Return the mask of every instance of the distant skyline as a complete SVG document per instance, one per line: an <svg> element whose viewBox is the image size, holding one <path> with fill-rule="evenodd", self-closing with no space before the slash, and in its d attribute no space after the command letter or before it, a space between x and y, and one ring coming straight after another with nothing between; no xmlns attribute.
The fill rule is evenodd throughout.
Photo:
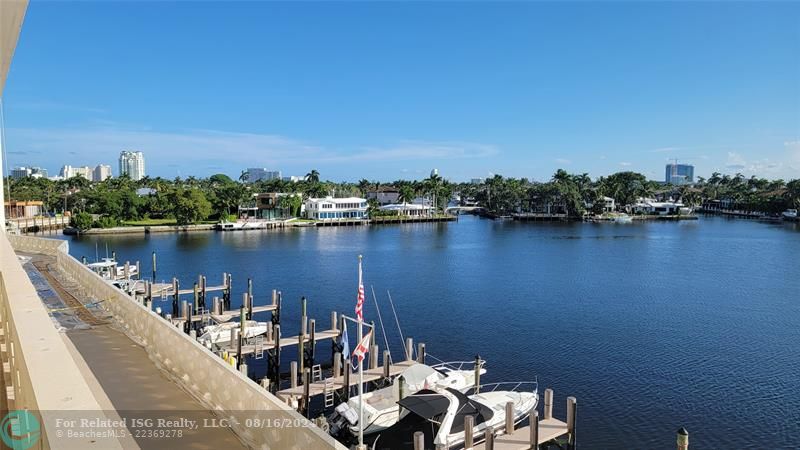
<svg viewBox="0 0 800 450"><path fill-rule="evenodd" d="M558 168L595 177L630 169L660 181L666 165L672 159L695 165L695 177L708 177L713 171L789 179L800 176L800 4L788 2L641 2L637 3L451 2L244 2L240 3L132 2L30 2L4 93L7 167L40 166L55 174L62 165L114 164L123 149L141 150L147 159L147 175L168 177L225 173L234 178L250 166L282 171L284 176L303 175L314 168L329 180L425 178L434 167L452 181L465 181L493 174L547 180Z"/></svg>

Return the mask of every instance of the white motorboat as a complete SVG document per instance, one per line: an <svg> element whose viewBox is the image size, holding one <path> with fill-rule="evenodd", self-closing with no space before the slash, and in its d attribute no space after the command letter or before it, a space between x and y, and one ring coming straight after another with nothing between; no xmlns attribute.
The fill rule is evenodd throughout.
<svg viewBox="0 0 800 450"><path fill-rule="evenodd" d="M216 226L216 230L221 231L234 231L247 230L266 229L270 227L271 223L270 221L257 219L251 219L247 220L244 219L231 222L226 221L218 223Z"/></svg>
<svg viewBox="0 0 800 450"><path fill-rule="evenodd" d="M396 378L390 386L363 394L364 434L376 433L394 425L403 417L408 414L408 410L401 411L397 403L403 395L410 395L425 389L439 389L450 388L460 391L467 391L475 386L475 361L466 362L456 362L442 363L431 366L423 364L415 364L404 371ZM353 435L358 435L359 429L359 420L358 416L360 397L356 396L337 406L334 413L329 417L330 430L333 435L338 435L346 426ZM487 372L483 367L485 361L481 361L479 370L482 376Z"/></svg>
<svg viewBox="0 0 800 450"><path fill-rule="evenodd" d="M798 220L798 210L796 209L786 209L782 214L783 218L786 220L794 221Z"/></svg>
<svg viewBox="0 0 800 450"><path fill-rule="evenodd" d="M622 213L613 217L613 221L616 223L631 223L633 222L633 218L629 215L624 213Z"/></svg>
<svg viewBox="0 0 800 450"><path fill-rule="evenodd" d="M220 324L209 325L203 328L198 341L205 345L217 345L230 342L231 338L232 330L239 329L241 322L225 322ZM246 320L245 325L244 339L248 339L265 334L267 331L267 322L259 322L252 320Z"/></svg>
<svg viewBox="0 0 800 450"><path fill-rule="evenodd" d="M464 425L466 416L473 416L473 436L481 436L489 425L496 429L504 427L506 417L506 403L512 402L515 425L522 422L537 405L539 399L537 382L526 383L499 383L482 386L478 394L466 394L454 389L426 389L402 399L398 403L403 409L410 411L393 426L378 434L370 448L377 450L394 450L413 447L412 439L415 431L422 431L425 436L425 441L437 447L454 448L464 444L465 436ZM500 390L506 388L510 390Z"/></svg>
<svg viewBox="0 0 800 450"><path fill-rule="evenodd" d="M103 278L110 281L125 279L125 266L121 266L112 258L104 258L100 261L87 264L88 268L99 275ZM138 268L134 265L128 265L128 278L134 278L138 277Z"/></svg>

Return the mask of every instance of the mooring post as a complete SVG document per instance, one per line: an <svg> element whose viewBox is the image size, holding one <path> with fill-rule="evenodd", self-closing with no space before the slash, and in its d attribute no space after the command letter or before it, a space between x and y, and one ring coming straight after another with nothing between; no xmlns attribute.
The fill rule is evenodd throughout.
<svg viewBox="0 0 800 450"><path fill-rule="evenodd" d="M84 256L82 256L81 259L82 264L85 265L87 264L87 258Z"/></svg>
<svg viewBox="0 0 800 450"><path fill-rule="evenodd" d="M371 349L370 359L369 364L370 369L376 369L378 366L379 346L377 345L373 345Z"/></svg>
<svg viewBox="0 0 800 450"><path fill-rule="evenodd" d="M311 372L310 368L306 368L304 373L303 394L303 401L304 415L308 418L310 415L310 392L311 376Z"/></svg>
<svg viewBox="0 0 800 450"><path fill-rule="evenodd" d="M543 420L547 420L552 418L553 398L553 390L550 388L546 388L544 394L544 415Z"/></svg>
<svg viewBox="0 0 800 450"><path fill-rule="evenodd" d="M212 300L212 304L213 314L219 314L218 309L219 311L220 301L219 297L215 296Z"/></svg>
<svg viewBox="0 0 800 450"><path fill-rule="evenodd" d="M245 359L242 353L242 349L244 341L246 334L246 320L243 319L245 311L244 310L244 306L240 306L240 322L239 335L237 343L237 355L240 363L244 363Z"/></svg>
<svg viewBox="0 0 800 450"><path fill-rule="evenodd" d="M246 376L244 377L248 377L248 366L246 363L242 362L240 362L239 367L240 372ZM242 361L242 359L239 360Z"/></svg>
<svg viewBox="0 0 800 450"><path fill-rule="evenodd" d="M137 279L141 280L142 278L142 274L140 269L141 267L140 261L137 260L135 266L136 264Z"/></svg>
<svg viewBox="0 0 800 450"><path fill-rule="evenodd" d="M388 379L390 376L390 369L391 363L390 352L388 349L383 351L383 376Z"/></svg>
<svg viewBox="0 0 800 450"><path fill-rule="evenodd" d="M297 387L298 379L298 366L297 361L291 361L290 366L290 376L291 378L290 383L290 387L293 389Z"/></svg>
<svg viewBox="0 0 800 450"><path fill-rule="evenodd" d="M538 412L534 406L530 413L530 446L532 450L539 450L539 444L538 446L539 436L539 416Z"/></svg>
<svg viewBox="0 0 800 450"><path fill-rule="evenodd" d="M577 402L575 397L571 396L567 398L567 426L569 435L568 440L568 446L570 450L574 450L576 446L576 424L577 406Z"/></svg>
<svg viewBox="0 0 800 450"><path fill-rule="evenodd" d="M464 415L464 430L465 434L464 449L471 449L474 445L473 441L474 423L474 416L470 415Z"/></svg>
<svg viewBox="0 0 800 450"><path fill-rule="evenodd" d="M205 309L205 301L207 293L207 281L205 276L201 276L201 291L200 302L201 308Z"/></svg>
<svg viewBox="0 0 800 450"><path fill-rule="evenodd" d="M253 294L253 282L251 278L248 278L247 283L247 291L248 295L252 298Z"/></svg>
<svg viewBox="0 0 800 450"><path fill-rule="evenodd" d="M188 302L189 301L183 300L182 303L182 312L184 323L184 332L188 332L188 331L190 327L191 318L190 313L191 315L190 308Z"/></svg>
<svg viewBox="0 0 800 450"><path fill-rule="evenodd" d="M474 378L475 388L474 390L475 394L479 393L480 391L481 359L480 355L476 355L475 359L474 370Z"/></svg>
<svg viewBox="0 0 800 450"><path fill-rule="evenodd" d="M250 320L249 314L248 301L249 298L247 293L246 292L242 294L242 303L241 310L242 314L241 319L242 321L246 320Z"/></svg>
<svg viewBox="0 0 800 450"><path fill-rule="evenodd" d="M425 450L424 444L424 433L420 431L416 431L413 436L414 448L414 450Z"/></svg>
<svg viewBox="0 0 800 450"><path fill-rule="evenodd" d="M406 338L406 349L405 347L406 353L406 361L412 361L413 359L413 340L411 337L407 337L409 338Z"/></svg>
<svg viewBox="0 0 800 450"><path fill-rule="evenodd" d="M301 297L301 307L302 311L300 327L300 331L298 337L298 355L300 367L300 374L304 373L305 365L305 337L307 333L306 301L305 297Z"/></svg>
<svg viewBox="0 0 800 450"><path fill-rule="evenodd" d="M223 304L224 310L229 310L230 308L231 297L232 287L232 275L227 273L227 279L225 284L226 288L223 291Z"/></svg>
<svg viewBox="0 0 800 450"><path fill-rule="evenodd" d="M126 261L124 265L123 274L124 272L124 277L126 280L130 279L130 265L129 261Z"/></svg>
<svg viewBox="0 0 800 450"><path fill-rule="evenodd" d="M338 378L341 374L341 370L342 358L340 353L336 352L333 356L333 378Z"/></svg>
<svg viewBox="0 0 800 450"><path fill-rule="evenodd" d="M179 292L179 283L178 279L174 277L172 281L173 289L173 303L172 301L173 309L173 316L177 316L178 312Z"/></svg>
<svg viewBox="0 0 800 450"><path fill-rule="evenodd" d="M510 435L514 432L515 425L514 422L514 403L510 401L505 404L505 434Z"/></svg>
<svg viewBox="0 0 800 450"><path fill-rule="evenodd" d="M490 426L486 426L485 437L485 450L494 450L494 427Z"/></svg>
<svg viewBox="0 0 800 450"><path fill-rule="evenodd" d="M196 305L198 303L199 295L198 285L196 282L193 287L193 300Z"/></svg>
<svg viewBox="0 0 800 450"><path fill-rule="evenodd" d="M152 282L155 283L156 281L157 266L156 261L156 253L154 250L152 253Z"/></svg>
<svg viewBox="0 0 800 450"><path fill-rule="evenodd" d="M423 364L425 364L425 355L426 357L425 349L425 343L421 342L417 344L417 362Z"/></svg>
<svg viewBox="0 0 800 450"><path fill-rule="evenodd" d="M316 339L315 328L316 330L315 323L315 319L310 319L309 322L310 335L309 344L309 348L308 352L309 356L309 362L306 366L313 367L315 360L315 353Z"/></svg>
<svg viewBox="0 0 800 450"><path fill-rule="evenodd" d="M116 254L115 250L112 250L111 255L112 260L115 262L116 262Z"/></svg>
<svg viewBox="0 0 800 450"><path fill-rule="evenodd" d="M336 311L332 311L330 316L331 318L331 330L335 331L339 331L338 328L337 312Z"/></svg>
<svg viewBox="0 0 800 450"><path fill-rule="evenodd" d="M274 345L273 356L273 360L270 361L273 372L273 376L275 380L276 389L280 389L280 362L281 354L280 339L281 337L280 324L275 324L273 327L273 335Z"/></svg>
<svg viewBox="0 0 800 450"><path fill-rule="evenodd" d="M347 361L344 361L343 373L344 377L344 400L345 402L349 400L351 391L350 382L352 371L352 367L348 359Z"/></svg>
<svg viewBox="0 0 800 450"><path fill-rule="evenodd" d="M689 446L689 433L685 428L681 427L677 432L677 450L688 450Z"/></svg>

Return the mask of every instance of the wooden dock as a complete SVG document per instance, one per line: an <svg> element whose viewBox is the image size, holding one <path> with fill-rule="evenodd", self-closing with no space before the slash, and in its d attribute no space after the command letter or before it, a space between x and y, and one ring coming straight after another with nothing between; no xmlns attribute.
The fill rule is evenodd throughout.
<svg viewBox="0 0 800 450"><path fill-rule="evenodd" d="M529 450L532 448L531 443L531 430L529 425L515 430L510 434L504 434L494 437L493 450ZM566 423L560 420L552 418L539 421L538 446L554 440L562 436L567 435L569 431ZM487 450L485 441L473 447L474 450Z"/></svg>
<svg viewBox="0 0 800 450"><path fill-rule="evenodd" d="M384 367L376 367L378 368L364 369L363 376L364 383L368 383L374 381L384 378ZM302 397L305 393L303 384L297 386L281 390L275 394L284 400L290 397ZM406 360L389 366L389 376L393 377L398 375L418 362L411 360ZM309 383L309 397L320 395L326 393L326 379ZM345 375L332 378L332 385L334 390L346 388ZM358 376L354 373L349 378L349 386L358 386Z"/></svg>
<svg viewBox="0 0 800 450"><path fill-rule="evenodd" d="M314 339L315 342L328 339L336 339L339 335L340 331L336 329L315 332ZM286 347L299 346L301 336L297 335L280 339L278 344L281 348ZM242 345L242 355L247 355L257 353L257 345L251 343ZM276 344L274 339L269 338L263 340L262 349L266 350L275 348ZM233 346L224 349L230 356L237 356L237 346ZM311 342L312 336L309 332L303 338L303 343L307 343Z"/></svg>

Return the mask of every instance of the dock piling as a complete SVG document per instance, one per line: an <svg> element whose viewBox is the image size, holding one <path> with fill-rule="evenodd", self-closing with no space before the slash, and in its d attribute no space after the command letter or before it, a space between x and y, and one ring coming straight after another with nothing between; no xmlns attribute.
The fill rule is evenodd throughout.
<svg viewBox="0 0 800 450"><path fill-rule="evenodd" d="M310 415L310 394L311 372L311 368L306 368L304 373L303 388L303 404L304 414L307 419Z"/></svg>
<svg viewBox="0 0 800 450"><path fill-rule="evenodd" d="M338 331L339 331L338 327L337 312L332 310L331 315L331 330Z"/></svg>
<svg viewBox="0 0 800 450"><path fill-rule="evenodd" d="M425 348L425 343L421 342L417 344L417 362L422 363L420 364L425 364L425 355L426 357Z"/></svg>
<svg viewBox="0 0 800 450"><path fill-rule="evenodd" d="M411 337L407 337L409 338L406 338L406 345L405 349L406 353L406 361L412 361L413 359L413 340Z"/></svg>
<svg viewBox="0 0 800 450"><path fill-rule="evenodd" d="M539 416L538 412L534 406L530 414L530 446L532 450L539 450L539 444L538 446L539 436Z"/></svg>
<svg viewBox="0 0 800 450"><path fill-rule="evenodd" d="M156 253L154 250L152 253L152 278L151 280L154 284L156 281L157 266L156 261Z"/></svg>
<svg viewBox="0 0 800 450"><path fill-rule="evenodd" d="M383 351L383 376L388 379L390 376L390 369L391 363L390 352L388 349Z"/></svg>
<svg viewBox="0 0 800 450"><path fill-rule="evenodd" d="M342 358L340 352L335 352L333 358L333 377L336 378L340 376L341 376L341 370Z"/></svg>
<svg viewBox="0 0 800 450"><path fill-rule="evenodd" d="M464 427L465 435L464 448L468 449L472 448L474 444L473 440L474 424L474 417L470 415L466 415L464 418Z"/></svg>
<svg viewBox="0 0 800 450"><path fill-rule="evenodd" d="M298 372L298 368L297 361L291 361L290 366L290 387L292 388L296 388L297 386L298 377L297 376Z"/></svg>
<svg viewBox="0 0 800 450"><path fill-rule="evenodd" d="M681 427L677 432L677 450L688 450L689 446L689 433L685 428Z"/></svg>
<svg viewBox="0 0 800 450"><path fill-rule="evenodd" d="M513 433L515 425L514 424L514 403L510 401L505 404L505 434L509 435Z"/></svg>
<svg viewBox="0 0 800 450"><path fill-rule="evenodd" d="M425 450L424 433L420 431L416 431L413 436L414 448L414 450Z"/></svg>
<svg viewBox="0 0 800 450"><path fill-rule="evenodd" d="M376 369L378 366L378 361L379 349L378 345L373 345L371 349L371 351L369 363L369 368L372 369Z"/></svg>
<svg viewBox="0 0 800 450"><path fill-rule="evenodd" d="M574 450L576 446L576 423L577 405L577 401L575 397L571 396L567 398L567 418L568 440L568 446L569 450Z"/></svg>
<svg viewBox="0 0 800 450"><path fill-rule="evenodd" d="M544 420L552 419L553 395L553 390L550 388L546 388L544 394Z"/></svg>
<svg viewBox="0 0 800 450"><path fill-rule="evenodd" d="M486 426L485 437L485 450L494 450L494 427L490 426Z"/></svg>
<svg viewBox="0 0 800 450"><path fill-rule="evenodd" d="M178 316L179 290L179 281L177 278L173 278L172 282L173 292L173 300L172 302L173 316Z"/></svg>

